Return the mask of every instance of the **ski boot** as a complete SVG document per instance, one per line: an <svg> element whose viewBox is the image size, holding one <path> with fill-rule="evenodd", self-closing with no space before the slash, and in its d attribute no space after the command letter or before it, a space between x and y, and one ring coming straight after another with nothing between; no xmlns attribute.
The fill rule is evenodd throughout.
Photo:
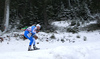
<svg viewBox="0 0 100 59"><path fill-rule="evenodd" d="M30 45L28 48L28 51L33 51L33 48L32 50Z"/></svg>
<svg viewBox="0 0 100 59"><path fill-rule="evenodd" d="M33 50L39 50L41 48L37 48L34 44L33 46Z"/></svg>

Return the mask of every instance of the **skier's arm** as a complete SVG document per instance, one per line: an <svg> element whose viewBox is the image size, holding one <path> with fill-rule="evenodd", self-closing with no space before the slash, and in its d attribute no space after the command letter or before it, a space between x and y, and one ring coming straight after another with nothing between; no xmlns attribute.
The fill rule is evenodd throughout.
<svg viewBox="0 0 100 59"><path fill-rule="evenodd" d="M36 29L38 28L34 27L36 28L33 28L31 32L32 34L36 34Z"/></svg>
<svg viewBox="0 0 100 59"><path fill-rule="evenodd" d="M38 38L36 35L32 36L35 38L36 41Z"/></svg>

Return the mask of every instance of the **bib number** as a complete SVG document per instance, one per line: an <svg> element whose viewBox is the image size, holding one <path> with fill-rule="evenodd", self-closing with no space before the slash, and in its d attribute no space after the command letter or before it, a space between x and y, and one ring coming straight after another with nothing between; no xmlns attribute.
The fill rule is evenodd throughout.
<svg viewBox="0 0 100 59"><path fill-rule="evenodd" d="M30 34L28 34L26 35L30 38L32 34L28 33Z"/></svg>

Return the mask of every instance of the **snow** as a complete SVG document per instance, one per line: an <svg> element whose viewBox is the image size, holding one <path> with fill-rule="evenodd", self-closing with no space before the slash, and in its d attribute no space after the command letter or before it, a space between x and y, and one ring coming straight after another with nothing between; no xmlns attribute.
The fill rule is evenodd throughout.
<svg viewBox="0 0 100 59"><path fill-rule="evenodd" d="M65 21L54 21L56 22L52 22L52 26L53 25L60 27L67 27L69 24L69 22Z"/></svg>
<svg viewBox="0 0 100 59"><path fill-rule="evenodd" d="M36 35L40 38L39 39L35 41L40 43L35 45L40 48L42 49L39 50L31 51L27 51L28 46L29 42L29 40L28 39L23 41L22 39L16 40L16 38L11 36L10 41L6 40L3 41L5 42L0 43L0 59L100 59L100 55L99 57L100 51L100 30L92 32L87 32L85 31L73 34L71 33L63 32L53 33L49 33L41 32ZM55 39L53 39L49 38L53 35L55 36ZM9 35L11 35L11 33L7 33L7 34L3 35L6 36L8 34ZM62 42L61 39L64 39L65 41L66 42ZM84 37L86 37L86 41L84 41ZM15 32L18 33L24 33L22 32ZM78 35L81 38L77 38ZM62 25L59 26L63 26L63 24L61 23ZM48 42L45 40L49 40Z"/></svg>

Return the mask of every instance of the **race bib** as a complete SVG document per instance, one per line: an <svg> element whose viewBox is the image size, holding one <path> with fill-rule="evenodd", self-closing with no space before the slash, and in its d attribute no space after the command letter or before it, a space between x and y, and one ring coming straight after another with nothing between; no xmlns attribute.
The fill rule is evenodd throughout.
<svg viewBox="0 0 100 59"><path fill-rule="evenodd" d="M26 35L30 38L32 34L28 33L30 34L28 34Z"/></svg>

